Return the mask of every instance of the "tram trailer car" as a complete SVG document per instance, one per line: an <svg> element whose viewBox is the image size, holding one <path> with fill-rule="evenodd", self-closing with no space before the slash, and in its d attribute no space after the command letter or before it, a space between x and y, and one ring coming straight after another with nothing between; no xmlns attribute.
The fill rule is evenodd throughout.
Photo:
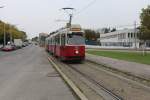
<svg viewBox="0 0 150 100"><path fill-rule="evenodd" d="M49 52L49 38L48 36L45 40L45 51Z"/></svg>
<svg viewBox="0 0 150 100"><path fill-rule="evenodd" d="M72 25L71 28L63 28L57 31L53 34L48 37L47 40L49 42L47 42L49 46L48 47L48 51L52 54L58 58L63 61L83 61L85 58L85 40L83 34L84 32L82 30L80 25Z"/></svg>
<svg viewBox="0 0 150 100"><path fill-rule="evenodd" d="M45 47L45 44L46 40L45 40L48 35L47 33L39 33L39 43L40 47Z"/></svg>

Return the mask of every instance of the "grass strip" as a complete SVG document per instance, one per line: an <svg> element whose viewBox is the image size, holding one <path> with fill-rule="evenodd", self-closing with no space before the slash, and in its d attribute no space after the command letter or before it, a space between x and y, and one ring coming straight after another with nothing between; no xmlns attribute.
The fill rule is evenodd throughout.
<svg viewBox="0 0 150 100"><path fill-rule="evenodd" d="M104 51L98 50L100 51L96 50L89 50L85 52L87 52L87 53L100 56L114 58L116 59L129 61L134 62L145 64L150 65L150 53L147 53L144 57L142 53L138 52L126 52L112 51Z"/></svg>

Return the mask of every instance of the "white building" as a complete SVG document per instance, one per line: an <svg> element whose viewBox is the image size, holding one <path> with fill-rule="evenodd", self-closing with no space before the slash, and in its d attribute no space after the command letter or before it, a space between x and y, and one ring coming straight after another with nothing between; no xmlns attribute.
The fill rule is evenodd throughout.
<svg viewBox="0 0 150 100"><path fill-rule="evenodd" d="M100 40L99 38L101 45L101 46L118 47L124 47L139 48L139 45L140 41L137 37L137 34L138 30L136 29L137 30L133 29L122 29L124 30L120 30L113 32L102 34L100 34Z"/></svg>

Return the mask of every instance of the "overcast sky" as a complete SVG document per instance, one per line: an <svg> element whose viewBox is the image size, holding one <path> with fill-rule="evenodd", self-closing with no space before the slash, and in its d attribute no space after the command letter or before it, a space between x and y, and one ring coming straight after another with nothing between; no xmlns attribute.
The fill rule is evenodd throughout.
<svg viewBox="0 0 150 100"><path fill-rule="evenodd" d="M42 32L46 32L48 33L57 29L65 25L64 21L59 22L57 21L58 19L67 20L68 18L67 14L63 12L65 11L60 10L61 8L66 7L74 7L75 9L74 14L73 23L82 24L80 25L84 28L90 28L95 29L104 27L108 27L124 25L128 25L133 24L134 21L138 21L136 22L139 23L139 15L141 11L141 9L147 7L148 4L150 4L150 0L95 0L93 3L92 0L0 0L0 5L5 6L3 9L0 9L0 18L5 21L15 25L19 28L27 32L27 33L30 38L35 36L39 34L38 33ZM91 2L92 4L89 5Z"/></svg>

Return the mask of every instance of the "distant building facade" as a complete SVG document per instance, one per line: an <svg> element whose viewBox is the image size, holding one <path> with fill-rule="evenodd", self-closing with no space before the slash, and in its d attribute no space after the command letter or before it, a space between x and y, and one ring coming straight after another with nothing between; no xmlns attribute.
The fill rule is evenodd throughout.
<svg viewBox="0 0 150 100"><path fill-rule="evenodd" d="M105 46L118 47L124 47L139 48L140 46L140 41L137 37L138 29L134 30L136 29L122 29L124 30L120 30L113 32L102 34L100 34L100 38L99 40L101 44L101 46Z"/></svg>

